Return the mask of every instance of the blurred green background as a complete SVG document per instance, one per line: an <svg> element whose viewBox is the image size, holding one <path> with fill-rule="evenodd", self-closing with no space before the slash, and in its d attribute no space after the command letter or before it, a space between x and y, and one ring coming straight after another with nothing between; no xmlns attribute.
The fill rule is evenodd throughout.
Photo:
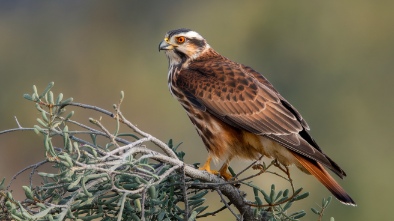
<svg viewBox="0 0 394 221"><path fill-rule="evenodd" d="M36 123L37 113L33 104L23 99L22 95L27 92L31 93L33 84L37 85L41 92L50 81L55 81L54 93L62 92L67 97L74 97L75 101L99 106L111 110L112 104L117 102L120 90L124 90L126 96L122 112L142 129L165 141L172 137L175 142L185 142L181 147L186 153L186 163L203 162L206 156L205 148L183 110L176 100L171 97L167 87L167 59L163 53L158 53L158 45L168 30L182 27L191 28L204 36L213 48L228 58L250 66L266 76L276 87L304 116L312 128L311 133L326 153L338 163L348 173L348 177L340 182L358 204L356 208L345 206L335 200L326 212L325 221L332 215L338 220L389 220L391 216L387 206L392 204L394 152L390 144L394 118L393 86L394 52L394 1L191 1L76 1L0 1L0 8L0 130L16 127L15 115L22 126L30 127ZM19 132L0 136L0 176L9 179L19 170L45 157L41 138L31 132ZM305 187L312 194L294 209L305 209L309 213L304 220L317 220L308 209L329 195L328 191L312 177L293 171L296 185ZM279 185L284 182L268 176L261 176L254 182L267 187L274 181ZM78 109L74 118L86 123L90 114ZM206 220L234 220L228 212ZM234 160L235 171L241 170L245 162ZM14 186L26 185L27 180L17 179ZM219 205L219 200L215 198L210 203Z"/></svg>

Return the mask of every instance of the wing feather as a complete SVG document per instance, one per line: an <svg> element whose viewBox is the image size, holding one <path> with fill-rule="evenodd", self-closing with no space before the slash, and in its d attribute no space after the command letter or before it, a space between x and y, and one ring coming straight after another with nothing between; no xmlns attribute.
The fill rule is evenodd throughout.
<svg viewBox="0 0 394 221"><path fill-rule="evenodd" d="M346 175L334 162L323 153L316 143L310 136L308 132L309 126L296 109L279 94L272 85L262 75L250 68L220 57L216 59L211 58L203 61L194 61L190 63L187 69L182 70L176 82L178 87L190 94L194 96L191 100L200 102L195 106L206 112L207 111L218 117L232 126L249 131L249 132L265 136L276 141L291 150L311 159L313 159L325 165L336 173L341 177Z"/></svg>

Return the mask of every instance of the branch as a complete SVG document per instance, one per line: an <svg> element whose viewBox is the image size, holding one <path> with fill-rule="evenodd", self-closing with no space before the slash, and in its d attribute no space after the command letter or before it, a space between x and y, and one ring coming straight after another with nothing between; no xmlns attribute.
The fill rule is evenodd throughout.
<svg viewBox="0 0 394 221"><path fill-rule="evenodd" d="M0 205L3 211L0 215L0 219L15 217L22 220L29 219L36 220L56 218L58 220L83 218L89 220L105 217L114 220L156 220L160 219L181 220L190 220L215 214L226 209L230 211L237 220L264 221L272 217L297 219L303 216L304 211L288 215L287 210L293 202L307 196L299 195L301 189L295 191L288 170L274 161L266 167L264 163L256 174L243 178L238 178L242 173L260 161L262 157L245 168L230 181L226 181L217 176L198 169L193 165L183 163L184 154L172 145L172 140L167 144L138 128L127 119L119 109L123 100L123 92L118 104L114 105L115 113L90 105L72 102L72 97L62 101L63 95L59 94L55 102L51 89L53 82L39 95L34 85L32 95L24 94L25 98L34 102L42 117L33 128L23 128L16 119L18 128L0 131L0 135L17 131L32 130L43 135L45 151L47 159L24 169L16 174L5 191L1 190L4 180L0 185ZM70 119L73 115L73 110L65 117L61 116L65 111L66 105L82 108L105 114L115 120L116 128L112 133L102 122L90 118L90 122L99 127L95 129ZM288 190L276 192L273 185L270 194L246 181L266 172L279 176L290 182L293 192L291 197L287 196ZM12 193L7 190L18 175L33 167L30 177L30 186L23 187L27 198L21 203L12 198ZM206 190L212 190L218 194L224 206L212 212L201 214L208 206L204 205ZM32 177L38 167L50 161L58 171L54 173L38 172L42 179L42 186L32 187ZM247 188L254 188L256 203L246 200L246 194L239 189L242 183ZM125 125L128 130L132 130L142 137L127 133L119 133L121 125ZM277 166L287 177L266 170L271 166ZM52 138L57 136L62 138L64 147L52 144ZM152 143L159 147L157 151L147 148L147 143ZM71 124L80 130L69 130L67 124ZM263 194L267 204L262 204L259 194ZM90 141L83 138L86 134L90 135ZM101 136L107 139L96 139L97 135ZM180 202L184 204L184 209L179 207Z"/></svg>

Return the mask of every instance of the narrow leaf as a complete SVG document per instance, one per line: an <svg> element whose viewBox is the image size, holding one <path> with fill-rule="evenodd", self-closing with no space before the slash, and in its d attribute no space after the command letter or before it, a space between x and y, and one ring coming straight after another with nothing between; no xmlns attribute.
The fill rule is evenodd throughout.
<svg viewBox="0 0 394 221"><path fill-rule="evenodd" d="M54 82L50 82L44 90L43 92L39 97L40 99L46 95L50 89L54 86ZM36 90L35 91L36 93Z"/></svg>

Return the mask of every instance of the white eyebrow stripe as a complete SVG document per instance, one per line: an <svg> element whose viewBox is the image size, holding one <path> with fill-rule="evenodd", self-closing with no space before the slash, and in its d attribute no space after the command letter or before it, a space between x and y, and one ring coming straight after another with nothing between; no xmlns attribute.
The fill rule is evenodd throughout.
<svg viewBox="0 0 394 221"><path fill-rule="evenodd" d="M188 31L190 32L186 32L184 36L190 38L194 38L202 40L203 38L201 35L194 31Z"/></svg>

